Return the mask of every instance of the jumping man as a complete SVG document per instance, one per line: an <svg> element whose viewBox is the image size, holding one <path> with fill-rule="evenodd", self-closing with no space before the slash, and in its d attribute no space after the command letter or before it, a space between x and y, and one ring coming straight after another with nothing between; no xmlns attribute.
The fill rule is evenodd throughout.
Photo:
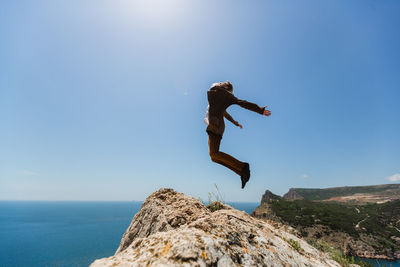
<svg viewBox="0 0 400 267"><path fill-rule="evenodd" d="M248 163L242 162L223 152L219 151L220 144L225 128L224 117L242 129L242 125L235 121L226 110L230 105L235 104L247 109L258 113L262 115L269 116L271 115L271 111L267 110L266 106L262 108L256 104L236 98L233 94L233 85L228 81L223 83L214 83L208 91L207 94L209 104L205 120L205 123L208 125L206 130L208 134L209 153L212 161L220 164L230 169L241 176L242 187L243 189L250 178L250 169Z"/></svg>

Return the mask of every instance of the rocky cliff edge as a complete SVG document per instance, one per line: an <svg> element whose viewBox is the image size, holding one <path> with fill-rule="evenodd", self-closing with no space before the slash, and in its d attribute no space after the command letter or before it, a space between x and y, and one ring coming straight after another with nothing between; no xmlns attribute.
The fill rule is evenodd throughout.
<svg viewBox="0 0 400 267"><path fill-rule="evenodd" d="M304 241L261 220L252 217L225 204L216 204L217 210L213 212L195 198L186 196L171 189L160 189L149 196L142 205L141 209L135 216L123 236L119 247L114 256L97 260L92 263L90 267L107 266L319 266L340 266L325 254L314 248ZM215 206L211 210L215 210Z"/></svg>

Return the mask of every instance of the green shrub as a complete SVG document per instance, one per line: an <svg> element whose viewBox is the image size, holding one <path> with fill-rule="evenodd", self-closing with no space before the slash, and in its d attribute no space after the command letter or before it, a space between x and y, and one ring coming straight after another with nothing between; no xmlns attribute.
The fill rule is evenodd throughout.
<svg viewBox="0 0 400 267"><path fill-rule="evenodd" d="M295 249L299 252L303 251L303 250L299 242L295 240L291 239L289 239L289 244Z"/></svg>
<svg viewBox="0 0 400 267"><path fill-rule="evenodd" d="M223 205L224 207L223 203L219 202L220 201L216 201L212 203L208 205L207 204L207 208L212 212L223 209Z"/></svg>
<svg viewBox="0 0 400 267"><path fill-rule="evenodd" d="M348 256L339 250L332 247L326 242L324 241L319 241L321 242L310 244L312 245L318 249L326 253L334 260L339 263L342 267L347 267L351 265L349 264L356 264L362 267L374 267L373 265L367 262L357 259L356 261L353 256Z"/></svg>

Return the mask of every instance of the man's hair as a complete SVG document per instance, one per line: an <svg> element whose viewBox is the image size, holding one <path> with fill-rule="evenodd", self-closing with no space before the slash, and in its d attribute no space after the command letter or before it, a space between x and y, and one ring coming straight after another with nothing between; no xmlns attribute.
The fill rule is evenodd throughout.
<svg viewBox="0 0 400 267"><path fill-rule="evenodd" d="M211 88L216 87L222 88L232 93L233 93L233 85L228 81L224 82L221 82L212 84Z"/></svg>
<svg viewBox="0 0 400 267"><path fill-rule="evenodd" d="M225 81L227 82L223 83L227 89L228 91L233 92L233 86L229 81Z"/></svg>

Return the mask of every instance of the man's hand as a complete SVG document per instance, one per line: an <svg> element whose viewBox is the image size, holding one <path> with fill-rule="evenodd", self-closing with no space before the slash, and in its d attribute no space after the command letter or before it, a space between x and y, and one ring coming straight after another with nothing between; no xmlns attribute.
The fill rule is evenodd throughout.
<svg viewBox="0 0 400 267"><path fill-rule="evenodd" d="M240 124L238 124L238 128L239 126L241 130L242 128L244 127Z"/></svg>
<svg viewBox="0 0 400 267"><path fill-rule="evenodd" d="M264 108L264 110L263 115L266 116L270 116L271 115L271 111L266 109L268 107L266 106L262 108Z"/></svg>

